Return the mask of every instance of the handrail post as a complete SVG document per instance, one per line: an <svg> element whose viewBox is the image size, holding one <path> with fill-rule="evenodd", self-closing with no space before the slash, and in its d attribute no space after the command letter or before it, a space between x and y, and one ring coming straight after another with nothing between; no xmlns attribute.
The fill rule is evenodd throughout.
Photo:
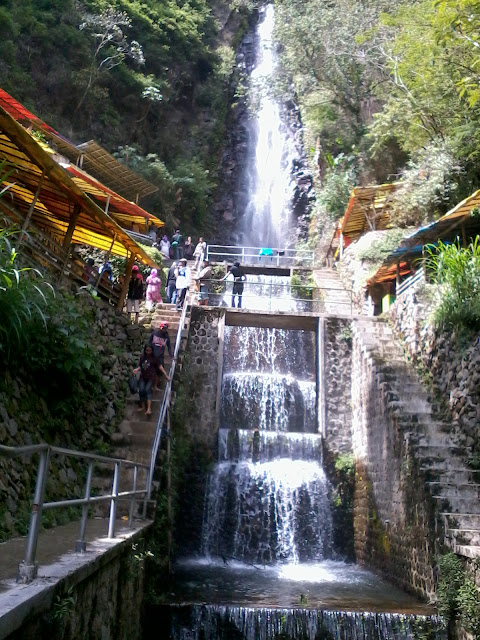
<svg viewBox="0 0 480 640"><path fill-rule="evenodd" d="M137 487L137 480L138 468L135 464L133 471L132 495L129 509L128 528L132 528L133 515L135 502L135 498L136 498L135 494Z"/></svg>
<svg viewBox="0 0 480 640"><path fill-rule="evenodd" d="M35 562L36 550L37 546L39 529L41 521L44 499L50 452L50 447L40 452L40 457L38 466L35 490L31 511L27 541L24 560L18 564L17 582L26 583L30 582L37 576L38 566Z"/></svg>
<svg viewBox="0 0 480 640"><path fill-rule="evenodd" d="M110 506L109 520L108 533L107 538L114 538L115 532L116 503L117 501L119 480L120 470L120 466L121 466L119 462L115 462L112 490L112 496Z"/></svg>
<svg viewBox="0 0 480 640"><path fill-rule="evenodd" d="M75 552L80 553L84 553L86 550L86 544L85 540L86 526L88 515L89 504L85 504L82 508L82 516L81 520L79 537L75 544ZM91 460L88 465L87 476L85 484L85 489L84 496L85 500L90 500L90 496L92 480L94 462L95 461Z"/></svg>

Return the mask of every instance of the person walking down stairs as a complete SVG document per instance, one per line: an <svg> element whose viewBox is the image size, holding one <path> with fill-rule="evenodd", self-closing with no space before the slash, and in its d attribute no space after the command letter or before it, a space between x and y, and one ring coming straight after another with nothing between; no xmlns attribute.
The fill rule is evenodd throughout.
<svg viewBox="0 0 480 640"><path fill-rule="evenodd" d="M138 411L142 411L145 407L145 415L150 416L152 412L151 408L153 387L159 367L159 363L153 353L152 345L146 344L140 357L138 367L132 371L136 374L140 374L138 383L139 401L139 407ZM169 376L165 373L165 377L169 380Z"/></svg>
<svg viewBox="0 0 480 640"><path fill-rule="evenodd" d="M173 359L174 355L168 331L168 322L162 321L158 329L155 329L151 332L148 343L153 348L153 353L159 364L158 369L168 380L169 378L164 367L165 350L167 350L170 357ZM154 390L158 392L158 375L155 380Z"/></svg>

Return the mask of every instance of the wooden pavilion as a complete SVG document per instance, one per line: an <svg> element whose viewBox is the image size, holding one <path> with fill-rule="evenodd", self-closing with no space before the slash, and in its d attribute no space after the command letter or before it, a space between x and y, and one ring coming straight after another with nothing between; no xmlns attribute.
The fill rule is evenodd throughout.
<svg viewBox="0 0 480 640"><path fill-rule="evenodd" d="M144 220L147 213L98 183L92 184L87 175L61 165L54 151L38 139L0 106L0 161L4 161L1 175L8 176L3 184L8 188L0 199L0 211L7 223L19 225L22 230L18 249L20 253L28 254L31 261L53 272L60 280L66 277L84 284L81 267L75 264L70 255L71 244L85 244L107 251L107 257L111 254L127 258L127 274L135 261L155 267L159 267L143 249L120 225L113 217L116 206L119 216L127 215L129 206L136 207L135 212ZM109 299L118 297L118 305L122 306L128 282L126 278L123 287L115 296L109 291ZM102 208L97 201L103 202L106 206Z"/></svg>

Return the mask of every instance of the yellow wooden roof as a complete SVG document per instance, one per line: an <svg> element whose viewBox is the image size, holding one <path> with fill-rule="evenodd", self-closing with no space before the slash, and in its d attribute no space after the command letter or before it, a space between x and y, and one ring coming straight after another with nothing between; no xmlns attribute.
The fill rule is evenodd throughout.
<svg viewBox="0 0 480 640"><path fill-rule="evenodd" d="M138 260L153 267L158 267L138 243L91 199L79 186L75 184L71 177L27 130L0 107L0 160L5 159L14 170L8 180L16 186L4 195L6 205L13 206L25 216L34 202L38 190L38 196L33 211L32 220L40 228L55 229L58 237L64 236L70 220L75 208L80 208L80 213L73 237L73 242L85 244L105 250L109 250L111 246L113 254L124 256L130 251L136 256Z"/></svg>
<svg viewBox="0 0 480 640"><path fill-rule="evenodd" d="M352 191L349 202L346 209L341 229L343 235L349 237L353 240L370 231L386 229L391 225L390 215L391 205L391 197L395 191L399 188L400 183L390 183L392 184L375 185L359 187L355 187Z"/></svg>

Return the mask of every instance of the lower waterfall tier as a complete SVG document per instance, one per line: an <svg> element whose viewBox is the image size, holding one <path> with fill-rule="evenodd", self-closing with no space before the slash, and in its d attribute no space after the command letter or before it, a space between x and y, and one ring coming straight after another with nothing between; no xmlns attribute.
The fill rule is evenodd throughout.
<svg viewBox="0 0 480 640"><path fill-rule="evenodd" d="M206 517L204 529L203 554L262 564L278 561L292 562L318 561L330 555L332 525L328 497L328 487L324 471L317 462L295 461L288 459L279 459L271 462L257 463L219 463L211 477L207 495Z"/></svg>
<svg viewBox="0 0 480 640"><path fill-rule="evenodd" d="M275 640L279 639L312 640L414 640L420 637L430 637L439 640L446 640L446 633L442 628L441 620L434 616L429 617L403 614L346 612L300 609L260 609L207 605L194 605L179 607L170 607L164 613L169 617L171 640Z"/></svg>

